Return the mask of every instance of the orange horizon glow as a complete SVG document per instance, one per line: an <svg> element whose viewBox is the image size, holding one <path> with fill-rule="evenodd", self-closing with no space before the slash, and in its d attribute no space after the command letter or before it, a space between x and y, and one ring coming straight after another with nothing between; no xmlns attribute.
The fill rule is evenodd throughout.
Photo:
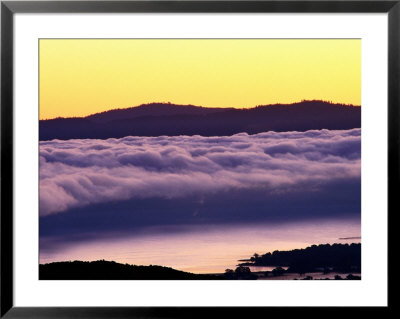
<svg viewBox="0 0 400 319"><path fill-rule="evenodd" d="M166 103L212 107L252 108L258 105L281 104L290 104L306 100L322 100L342 104L361 105L361 40L353 39L118 39L41 39L39 43L39 101L40 119L48 119L60 117L81 117L114 109L122 109L152 103Z"/></svg>

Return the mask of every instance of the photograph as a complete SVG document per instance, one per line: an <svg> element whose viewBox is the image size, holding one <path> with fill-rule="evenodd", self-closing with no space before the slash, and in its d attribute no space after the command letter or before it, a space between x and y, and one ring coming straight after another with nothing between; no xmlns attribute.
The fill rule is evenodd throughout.
<svg viewBox="0 0 400 319"><path fill-rule="evenodd" d="M110 39L42 38L38 40L39 102L39 280L361 280L361 39L197 38L132 38Z"/></svg>

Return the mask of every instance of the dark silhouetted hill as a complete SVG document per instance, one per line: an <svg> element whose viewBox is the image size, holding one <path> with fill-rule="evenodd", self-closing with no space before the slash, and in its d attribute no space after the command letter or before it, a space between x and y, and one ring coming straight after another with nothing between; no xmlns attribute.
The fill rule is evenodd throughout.
<svg viewBox="0 0 400 319"><path fill-rule="evenodd" d="M39 279L42 280L204 280L225 279L219 276L200 274L195 274L177 270L167 267L151 265L149 266L139 266L126 264L122 264L111 261L100 260L91 262L78 261L68 262L57 262L39 265Z"/></svg>
<svg viewBox="0 0 400 319"><path fill-rule="evenodd" d="M287 105L282 104L259 106L249 109L219 108L208 108L190 105L180 105L153 103L125 109L118 109L96 114L81 118L59 118L48 120L40 120L39 131L40 140L86 138L118 138L126 136L194 135L213 136L231 135L243 132L254 134L267 131L303 131L315 129L349 129L361 127L361 108L350 105L334 104L321 101L305 101Z"/></svg>
<svg viewBox="0 0 400 319"><path fill-rule="evenodd" d="M354 244L331 244L313 245L304 249L297 249L289 251L276 251L262 255L256 254L248 260L248 262L240 264L243 266L284 266L289 267L288 272L295 272L304 273L324 269L328 271L347 272L361 272L361 243Z"/></svg>
<svg viewBox="0 0 400 319"><path fill-rule="evenodd" d="M218 108L208 108L199 106L189 105L178 105L167 103L151 103L149 104L145 104L135 107L128 108L122 109L116 109L94 114L87 117L86 118L97 123L104 123L112 121L121 120L130 120L141 117L156 116L192 115L204 115L208 114L213 113L223 112L227 110L235 110L232 108L228 109Z"/></svg>

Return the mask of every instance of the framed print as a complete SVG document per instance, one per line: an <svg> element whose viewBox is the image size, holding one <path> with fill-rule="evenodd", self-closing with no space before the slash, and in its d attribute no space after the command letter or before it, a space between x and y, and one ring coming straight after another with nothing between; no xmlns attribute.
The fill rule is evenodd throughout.
<svg viewBox="0 0 400 319"><path fill-rule="evenodd" d="M230 310L246 313L281 311L351 307L377 307L389 310L389 213L395 205L399 183L399 27L400 3L393 1L1 1L1 317L188 317L195 313L228 315Z"/></svg>

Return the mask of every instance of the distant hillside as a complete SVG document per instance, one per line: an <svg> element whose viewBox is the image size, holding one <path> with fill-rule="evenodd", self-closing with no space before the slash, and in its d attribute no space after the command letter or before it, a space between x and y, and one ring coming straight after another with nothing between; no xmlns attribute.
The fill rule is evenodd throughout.
<svg viewBox="0 0 400 319"><path fill-rule="evenodd" d="M140 266L117 263L113 261L108 261L101 260L90 262L79 261L67 262L57 262L39 265L39 279L42 280L199 280L225 279L221 277L210 275L194 274L173 269L168 267L156 266Z"/></svg>
<svg viewBox="0 0 400 319"><path fill-rule="evenodd" d="M361 107L337 104L320 101L304 101L298 103L286 105L281 104L260 106L251 109L215 108L208 108L190 105L158 104L148 104L126 109L118 109L96 114L81 118L61 118L40 121L39 128L39 135L41 140L83 138L118 138L126 136L194 135L211 136L231 135L243 132L254 134L266 131L303 131L315 129L348 129L361 127Z"/></svg>
<svg viewBox="0 0 400 319"><path fill-rule="evenodd" d="M243 266L285 266L289 267L289 272L310 272L320 268L329 268L336 271L345 272L350 271L361 272L361 243L354 244L329 244L313 245L304 249L296 249L289 251L275 251L271 253L269 252L265 254L261 255L256 254L244 263L240 264Z"/></svg>
<svg viewBox="0 0 400 319"><path fill-rule="evenodd" d="M229 110L234 110L234 108L209 108L191 105L178 105L167 103L151 103L149 104L145 104L134 107L122 109L116 109L94 114L86 117L88 119L98 123L104 123L119 120L131 120L139 117L158 116L188 115L206 115L206 114L222 112Z"/></svg>

